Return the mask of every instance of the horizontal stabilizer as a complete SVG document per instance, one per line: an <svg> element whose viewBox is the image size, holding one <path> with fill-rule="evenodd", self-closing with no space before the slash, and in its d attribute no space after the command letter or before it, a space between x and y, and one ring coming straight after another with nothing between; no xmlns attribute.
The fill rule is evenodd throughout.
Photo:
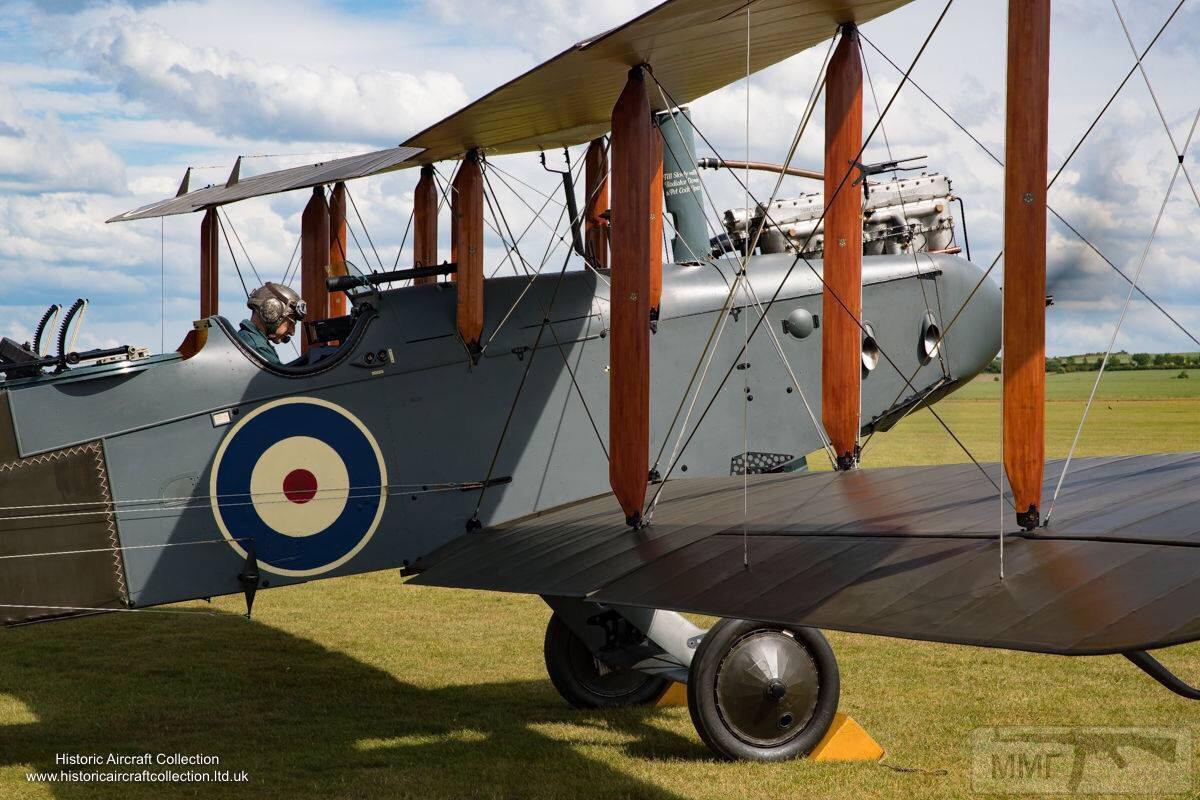
<svg viewBox="0 0 1200 800"><path fill-rule="evenodd" d="M742 509L742 477L679 480L668 485L649 529L629 533L613 497L607 496L462 537L434 553L418 584L580 597L607 604L640 606L923 640L1073 655L1103 654L1157 648L1200 638L1200 453L1075 460L1049 527L1029 534L1008 530L1004 546L1005 579L1000 580L999 501L996 490L974 464L750 477L747 520ZM1046 465L1047 498L1051 495L1063 463ZM749 549L750 568L743 567L743 546ZM996 465L983 465L994 476Z"/></svg>

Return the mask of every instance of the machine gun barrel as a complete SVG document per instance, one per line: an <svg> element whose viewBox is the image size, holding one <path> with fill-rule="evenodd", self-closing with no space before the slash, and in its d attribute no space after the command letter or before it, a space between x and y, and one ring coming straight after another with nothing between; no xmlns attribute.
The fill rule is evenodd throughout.
<svg viewBox="0 0 1200 800"><path fill-rule="evenodd" d="M786 175L824 181L824 175L820 172L794 167L784 169L783 165L752 161L751 162L720 159L716 158L700 158L697 165L702 169L719 169L724 168L732 170L749 170L771 172L778 174L782 171Z"/></svg>
<svg viewBox="0 0 1200 800"><path fill-rule="evenodd" d="M85 362L103 359L124 357L129 358L138 355L138 348L126 345L112 348L95 349L82 352L70 352L61 356L49 356L37 359L10 363L6 362L0 362L0 373L21 370L38 370L48 367L58 367L63 368L67 365L75 365Z"/></svg>
<svg viewBox="0 0 1200 800"><path fill-rule="evenodd" d="M381 284L404 280L453 274L457 271L457 265L449 262L440 265L402 269L393 271L358 275L336 276L325 279L328 292L344 291L365 286L377 286Z"/></svg>

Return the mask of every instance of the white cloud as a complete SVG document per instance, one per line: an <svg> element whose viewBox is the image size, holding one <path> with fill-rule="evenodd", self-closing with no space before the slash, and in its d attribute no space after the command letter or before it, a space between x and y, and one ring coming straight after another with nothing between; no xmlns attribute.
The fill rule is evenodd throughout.
<svg viewBox="0 0 1200 800"><path fill-rule="evenodd" d="M0 191L15 192L75 191L124 192L125 174L123 161L101 142L76 138L64 128L55 114L49 112L35 117L27 113L10 90L0 85Z"/></svg>
<svg viewBox="0 0 1200 800"><path fill-rule="evenodd" d="M45 278L0 309L0 331L33 324L44 303L90 293L95 301L85 334L99 344L130 340L157 345L160 268L165 274L166 346L180 339L196 309L197 216L105 227L104 218L173 193L186 164L218 166L193 174L193 185L222 180L237 154L348 151L393 143L573 43L644 12L658 0L618 0L584 14L570 0L506 0L488 5L488 26L480 26L477 0L431 0L361 13L329 0L294 0L286 9L265 0L174 0L162 3L73 0L70 7L49 3L1 2L0 37L8 44L0 87L0 187L27 193L0 199L0 257L7 286L28 285L31 273ZM1130 269L1147 236L1171 167L1166 140L1138 77L1129 87L1056 187L1050 201L1123 268ZM1004 4L957 4L913 76L1002 158L1003 154ZM1056 165L1132 62L1115 16L1081 0L1068 0L1055 7L1051 167ZM887 122L894 155L928 154L929 168L949 174L966 201L975 260L989 263L1002 243L1002 171L911 88L904 89ZM1069 233L1052 226L1051 269L1071 266L1050 323L1051 352L1103 348L1128 286ZM1179 186L1147 266L1142 284L1192 328L1200 328L1200 264L1193 252L1200 235L1200 211ZM824 53L814 50L754 76L752 158L777 161L783 155ZM249 201L229 211L263 279L278 279L295 244L304 194ZM1147 64L1176 135L1196 102L1188 82L1166 79L1198 69L1197 11L1185 7ZM407 172L354 183L351 188L385 265L391 265L409 217L414 174ZM696 122L724 155L740 156L744 150L744 88L739 83L692 104ZM863 28L901 66L906 68L942 2L920 0ZM1140 300L1124 329L1137 349L1186 349L1192 345ZM495 164L559 198L557 180L528 156L498 159ZM1150 0L1130 20L1140 47L1152 35L1174 2ZM241 310L241 285L222 247L222 312L235 319ZM729 175L711 174L709 184L720 210L742 204L742 191ZM819 110L795 162L819 168L823 134ZM892 94L899 76L865 47L881 104ZM536 267L550 238L544 226L536 222L521 249ZM525 206L500 189L509 221L518 234L532 218ZM246 161L243 175L301 163L308 159ZM360 228L364 258L351 238L352 261L376 262ZM489 267L504 255L490 231L486 242ZM770 192L770 177L758 176L752 188L761 198ZM808 181L788 180L785 193L817 189ZM877 141L867 159L882 160L887 154ZM441 254L448 255L448 226L443 219ZM874 102L866 96L867 125L874 123ZM411 236L400 264L411 259Z"/></svg>
<svg viewBox="0 0 1200 800"><path fill-rule="evenodd" d="M425 6L444 24L469 30L473 29L489 34L502 29L518 44L544 59L565 49L576 42L621 24L657 5L661 0L610 0L604 3L587 5L587 13L581 13L580 4L571 0L510 0L506 2L489 4L487 11L487 25L481 29L478 25L480 10L478 0L426 0Z"/></svg>
<svg viewBox="0 0 1200 800"><path fill-rule="evenodd" d="M351 75L335 68L316 69L297 65L262 63L233 52L191 46L155 25L133 17L119 17L110 24L90 30L79 39L79 50L98 75L111 82L124 97L136 100L160 116L190 121L223 135L308 141L349 140L394 144L465 103L466 94L459 80L449 73L431 70L415 74L381 69Z"/></svg>

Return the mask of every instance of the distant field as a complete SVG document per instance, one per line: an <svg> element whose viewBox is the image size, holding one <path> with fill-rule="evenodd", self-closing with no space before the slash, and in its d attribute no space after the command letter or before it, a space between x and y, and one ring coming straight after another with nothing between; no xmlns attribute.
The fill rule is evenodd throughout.
<svg viewBox="0 0 1200 800"><path fill-rule="evenodd" d="M727 764L714 761L695 735L685 708L582 714L566 708L545 677L540 651L548 609L534 597L404 587L394 572L322 582L259 594L254 622L240 617L241 601L234 599L8 631L0 640L0 799L13 798L407 798L704 798L709 800L807 798L970 798L971 731L997 725L1186 727L1200 744L1198 707L1158 687L1119 657L1067 659L839 634L830 635L842 668L843 706L888 749L882 764ZM1174 381L1175 371L1108 374L1082 440L1081 454L1200 449L1200 376ZM195 752L220 755L223 768L250 771L251 785L28 784L26 771L53 769L55 753L113 752ZM979 459L998 458L999 385L984 377L936 407ZM872 441L864 457L868 465L966 460L926 410ZM1047 450L1065 454L1095 373L1050 376ZM1194 682L1200 680L1200 645L1171 650L1163 658Z"/></svg>
<svg viewBox="0 0 1200 800"><path fill-rule="evenodd" d="M1200 369L1173 369L1104 372L1097 394L1097 399L1168 399L1183 398L1200 399ZM1047 375L1047 401L1072 400L1085 401L1090 393L1097 376L1097 371ZM985 375L978 377L953 395L954 400L981 399L998 400L1000 393L999 375ZM1178 378L1181 372L1188 374L1188 378Z"/></svg>
<svg viewBox="0 0 1200 800"><path fill-rule="evenodd" d="M1200 450L1200 369L1187 379L1178 379L1179 369L1105 373L1075 454L1085 456L1125 453ZM982 461L999 461L1000 383L988 375L980 376L934 408L976 458ZM864 450L863 462L867 467L969 460L927 409L911 414L892 431L876 437ZM1067 455L1097 372L1047 375L1046 441L1047 455L1054 458ZM819 453L809 461L819 469L822 461Z"/></svg>

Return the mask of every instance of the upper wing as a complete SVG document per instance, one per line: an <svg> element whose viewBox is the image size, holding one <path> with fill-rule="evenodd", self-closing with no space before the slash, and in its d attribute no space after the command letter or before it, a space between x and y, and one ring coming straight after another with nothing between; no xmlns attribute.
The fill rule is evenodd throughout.
<svg viewBox="0 0 1200 800"><path fill-rule="evenodd" d="M656 89L650 93L654 110L691 101L746 75L748 43L751 72L763 69L831 37L840 22L867 22L912 0L667 0L654 9L617 28L577 44L411 138L401 147L247 178L230 187L212 186L110 218L109 223L186 213L250 198L386 172L462 156L468 150L479 148L497 155L579 144L609 131L611 111L631 67L647 63L671 99L666 102Z"/></svg>
<svg viewBox="0 0 1200 800"><path fill-rule="evenodd" d="M418 148L402 147L395 148L267 173L239 180L231 186L214 185L165 200L113 217L107 222L120 222L188 213L241 200L373 175L401 168L421 152Z"/></svg>
<svg viewBox="0 0 1200 800"><path fill-rule="evenodd" d="M751 72L766 68L831 37L841 22L863 23L906 4L909 0L668 0L630 22L579 43L408 140L405 144L425 149L418 160L428 162L458 157L474 147L500 154L579 144L607 133L613 105L624 85L629 68L647 63L672 100L666 103L655 88L649 94L654 110L684 104L733 82L747 73L747 45Z"/></svg>

